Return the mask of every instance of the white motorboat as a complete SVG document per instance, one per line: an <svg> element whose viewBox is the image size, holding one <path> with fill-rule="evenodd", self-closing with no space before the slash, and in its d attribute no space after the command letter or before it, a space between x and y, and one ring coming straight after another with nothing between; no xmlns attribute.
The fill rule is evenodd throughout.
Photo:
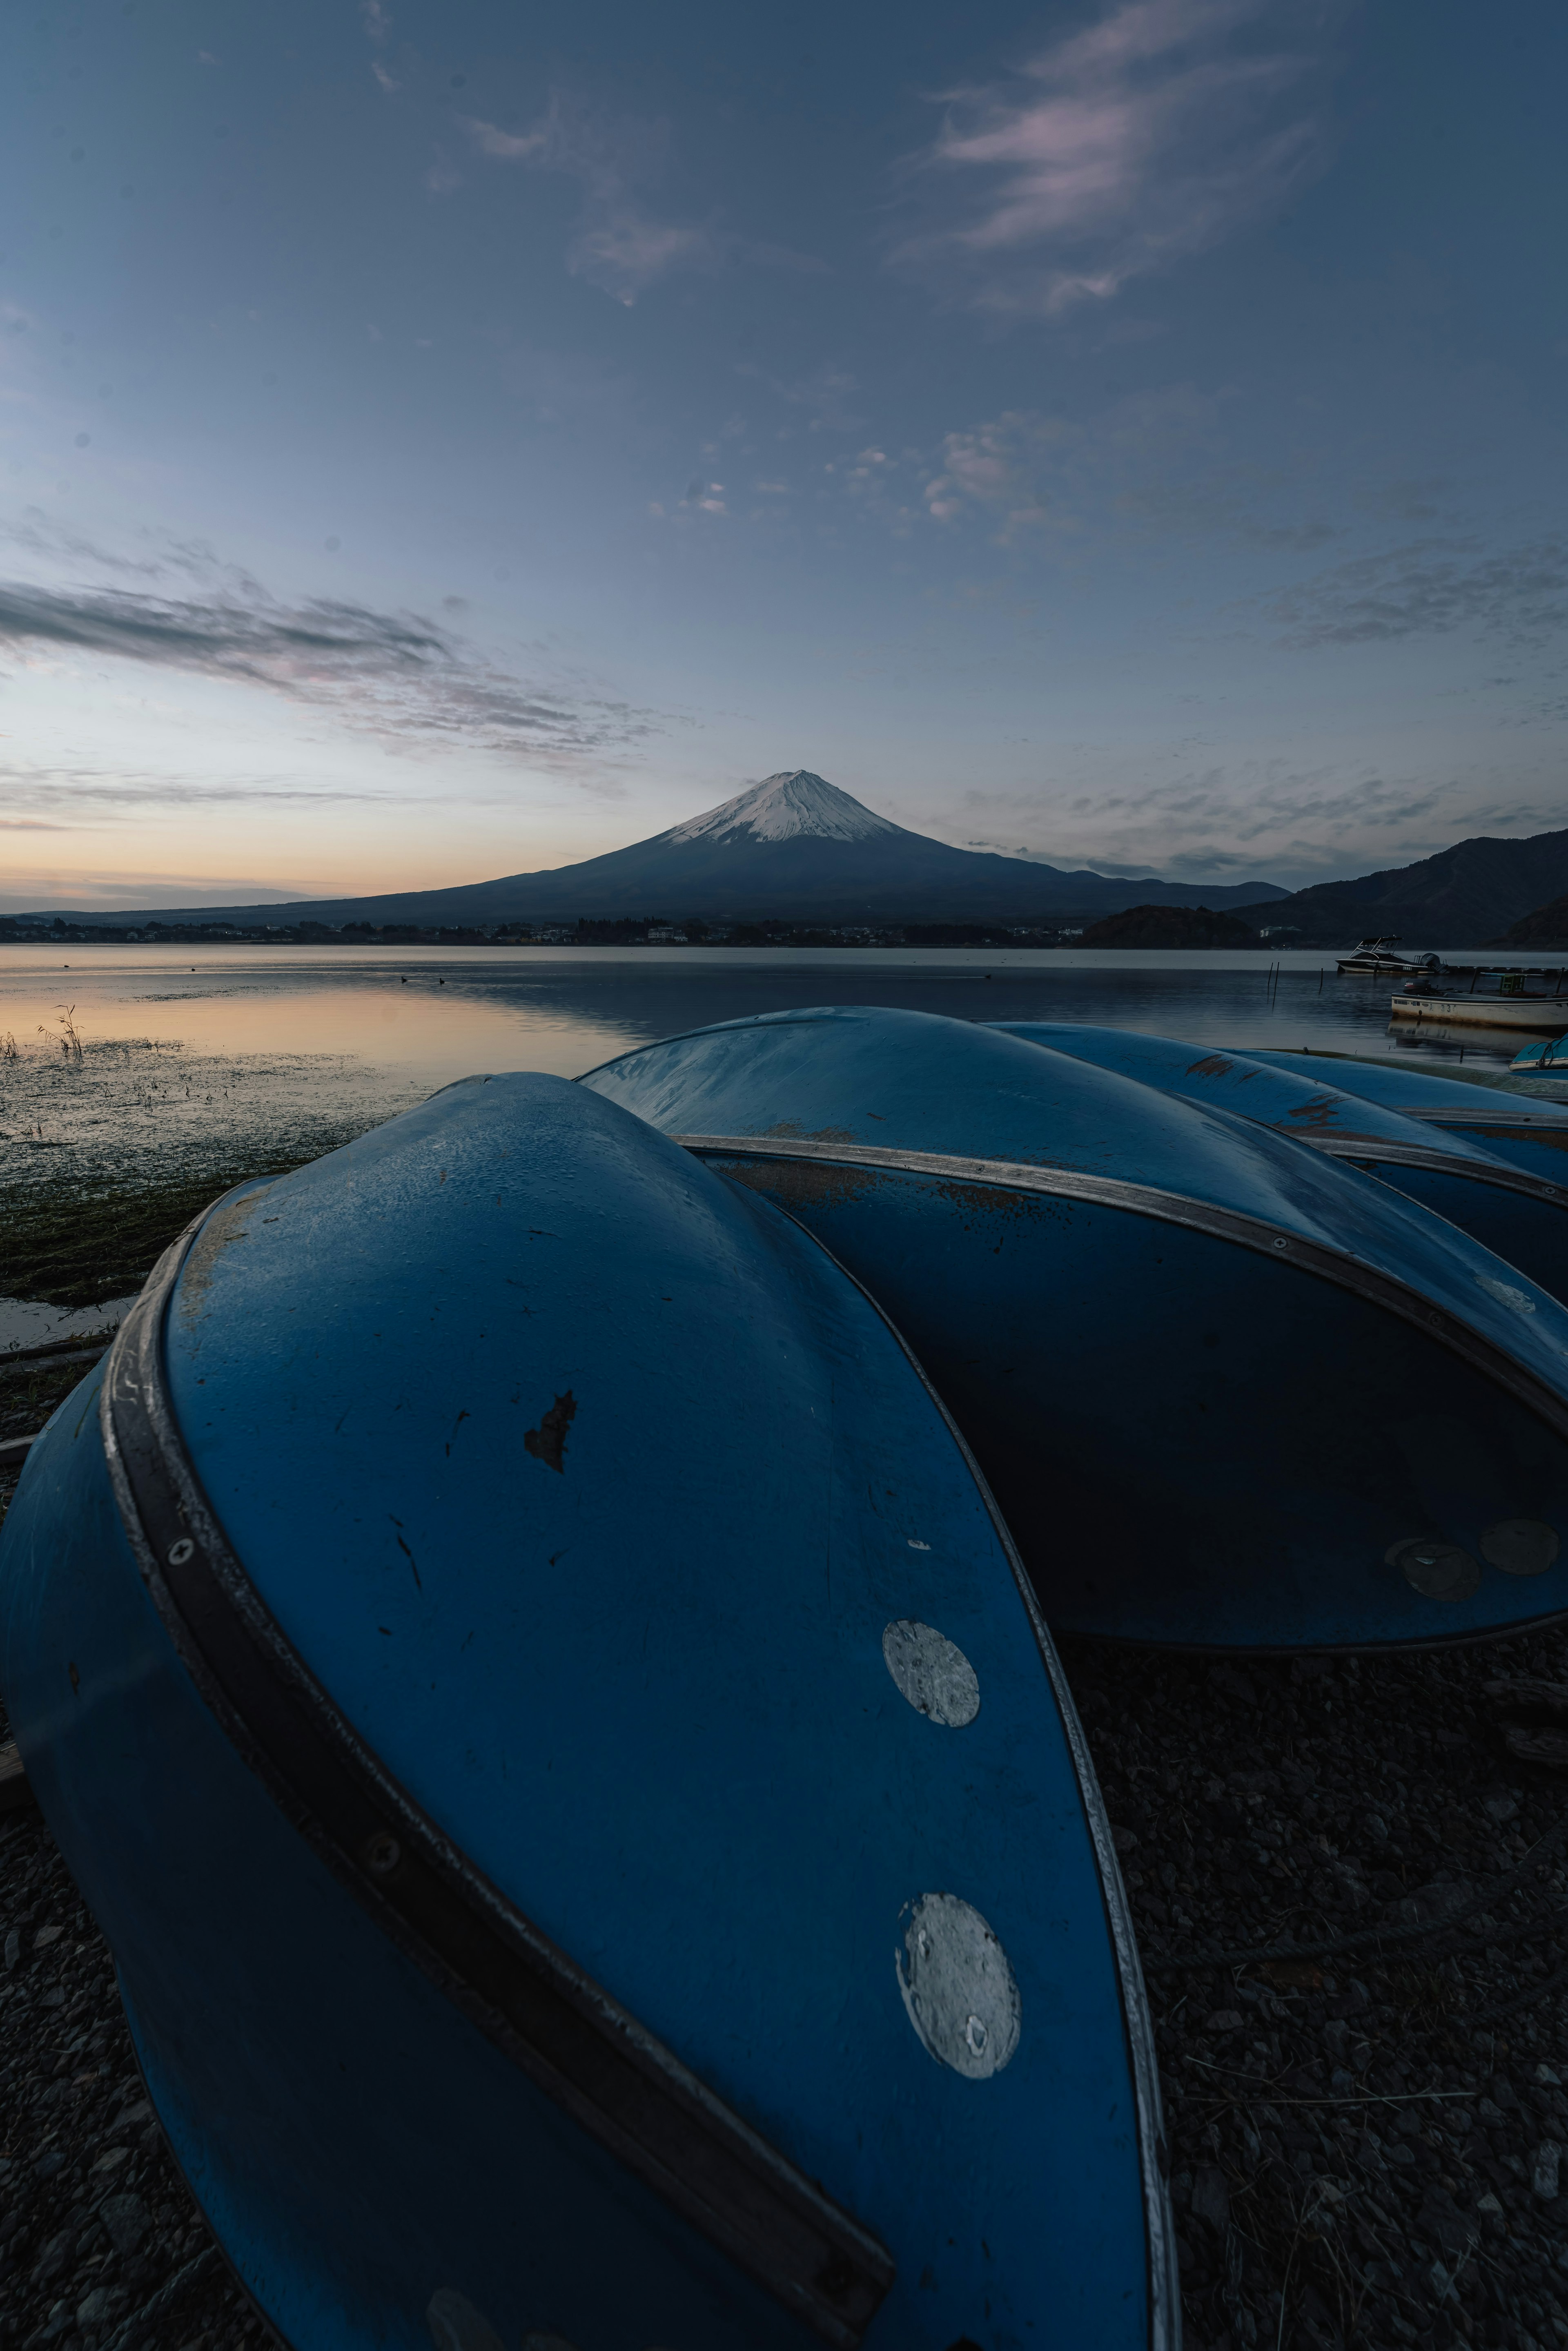
<svg viewBox="0 0 1568 2351"><path fill-rule="evenodd" d="M1392 952L1400 942L1397 934L1363 938L1350 955L1338 960L1335 970L1342 975L1414 974L1441 969L1438 958L1433 955L1418 957L1405 957Z"/></svg>

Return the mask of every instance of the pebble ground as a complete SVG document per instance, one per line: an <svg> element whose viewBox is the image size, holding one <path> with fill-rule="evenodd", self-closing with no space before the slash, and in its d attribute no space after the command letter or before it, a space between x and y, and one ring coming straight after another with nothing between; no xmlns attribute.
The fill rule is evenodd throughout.
<svg viewBox="0 0 1568 2351"><path fill-rule="evenodd" d="M1154 2002L1189 2351L1478 2344L1521 2351L1568 2342L1568 1982L1543 1993L1564 1959L1568 1876L1559 1857L1524 1869L1514 1892L1487 1896L1449 1930L1378 1945L1367 1930L1431 1927L1470 1891L1517 1872L1532 1849L1568 1826L1568 1775L1513 1757L1504 1734L1531 1714L1487 1686L1524 1677L1568 1685L1568 1632L1557 1629L1498 1644L1397 1656L1218 1663L1070 1642L1064 1653L1116 1834ZM1169 1964L1183 1952L1316 1944L1354 1936L1358 1947L1323 1958L1205 1968Z"/></svg>
<svg viewBox="0 0 1568 2351"><path fill-rule="evenodd" d="M1528 1856L1568 1826L1568 1774L1510 1752L1506 1727L1530 1716L1486 1686L1512 1678L1568 1687L1568 1631L1555 1629L1488 1646L1380 1657L1213 1662L1071 1641L1064 1656L1101 1775L1144 1951L1157 2026L1189 2351L1442 2351L1459 2344L1534 2351L1568 2343L1568 1983L1553 1986L1568 1916L1568 1867ZM137 2074L107 1951L41 1820L31 1811L0 1817L0 2335L5 2351L233 2351L270 2339L218 2258L185 2274L212 2241L168 2154ZM1192 1951L1317 1945L1347 1936L1357 1947L1315 1959L1192 1966ZM26 1408L47 1407L81 1375L80 1364L27 1376ZM1484 1900L1444 1930L1451 1906L1481 1887ZM1366 1940L1417 1926L1417 1940Z"/></svg>

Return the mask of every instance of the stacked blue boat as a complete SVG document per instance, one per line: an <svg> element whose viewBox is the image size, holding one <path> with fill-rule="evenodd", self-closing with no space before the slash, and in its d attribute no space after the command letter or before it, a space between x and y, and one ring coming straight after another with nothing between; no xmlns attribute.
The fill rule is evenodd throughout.
<svg viewBox="0 0 1568 2351"><path fill-rule="evenodd" d="M1568 1189L1462 1132L1434 1128L1260 1062L1122 1032L1037 1024L998 1030L909 1012L830 1007L720 1026L620 1057L585 1080L795 1216L878 1298L913 1345L985 1469L1054 1627L1215 1649L1365 1646L1464 1638L1515 1628L1568 1606Z"/></svg>
<svg viewBox="0 0 1568 2351"><path fill-rule="evenodd" d="M172 2147L246 2293L297 2351L785 2351L815 2342L900 2351L1006 2351L1034 2339L1176 2351L1175 2280L1149 2021L1108 1825L1048 1628L1219 1649L1406 1645L1510 1631L1568 1606L1568 1118L1457 1087L1397 1102L1363 1073L1061 1024L986 1025L832 1006L722 1025L622 1056L575 1085L535 1075L470 1080L311 1167L227 1195L167 1253L107 1358L35 1446L0 1544L0 1684L47 1817L113 1949L140 2063Z"/></svg>

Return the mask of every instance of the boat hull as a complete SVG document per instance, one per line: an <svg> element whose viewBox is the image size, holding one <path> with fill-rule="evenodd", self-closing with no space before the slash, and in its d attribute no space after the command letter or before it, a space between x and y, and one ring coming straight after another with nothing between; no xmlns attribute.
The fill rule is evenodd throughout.
<svg viewBox="0 0 1568 2351"><path fill-rule="evenodd" d="M1496 1366L1453 1355L1432 1333L1449 1311L1475 1310L1545 1371L1568 1334L1562 1309L1495 1259L1371 1179L1232 1119L982 1029L915 1014L830 1009L732 1024L628 1055L585 1079L797 1215L882 1300L924 1361L986 1468L1054 1625L1132 1639L1209 1647L1363 1646L1473 1636L1560 1613L1568 1595L1553 1529L1568 1525L1568 1460L1560 1410L1542 1391L1528 1404ZM1503 1518L1543 1524L1552 1562L1527 1580L1490 1565ZM1430 1536L1458 1554L1447 1581L1407 1551ZM1381 1262L1409 1289L1358 1288L1361 1270Z"/></svg>
<svg viewBox="0 0 1568 2351"><path fill-rule="evenodd" d="M169 2141L244 2284L285 2340L311 2351L548 2336L589 2351L654 2341L713 2351L857 2342L927 2347L1066 2323L1075 2339L1164 2349L1176 2324L1148 2023L1108 1831L1059 1668L989 1499L917 1368L870 1301L794 1227L602 1100L548 1078L466 1084L298 1175L229 1196L161 1269L109 1358L57 1413L30 1458L0 1542L0 1669L30 1779L114 1954L139 2053ZM341 1792L365 1760L389 1831L346 1836ZM929 1946L971 1987L967 2024L933 2007ZM191 1535L160 1532L160 1462Z"/></svg>
<svg viewBox="0 0 1568 2351"><path fill-rule="evenodd" d="M1249 1058L1281 1070L1323 1071L1335 1090L1400 1113L1413 1121L1474 1140L1496 1156L1551 1181L1568 1180L1568 1107L1538 1096L1339 1056L1270 1050L1250 1050Z"/></svg>
<svg viewBox="0 0 1568 2351"><path fill-rule="evenodd" d="M1510 1066L1511 1071L1522 1074L1545 1074L1554 1069L1568 1077L1568 1037L1560 1034L1526 1046L1517 1053Z"/></svg>
<svg viewBox="0 0 1568 2351"><path fill-rule="evenodd" d="M1526 1032L1553 1035L1561 1032L1564 1013L1563 998L1515 998L1459 996L1449 998L1413 998L1400 994L1391 998L1391 1016L1403 1026Z"/></svg>
<svg viewBox="0 0 1568 2351"><path fill-rule="evenodd" d="M993 1024L1011 1036L1081 1059L1185 1099L1221 1108L1374 1173L1379 1180L1460 1228L1563 1301L1568 1301L1568 1161L1560 1161L1551 1176L1525 1172L1469 1136L1442 1133L1293 1069L1144 1032L1072 1023L1011 1022Z"/></svg>

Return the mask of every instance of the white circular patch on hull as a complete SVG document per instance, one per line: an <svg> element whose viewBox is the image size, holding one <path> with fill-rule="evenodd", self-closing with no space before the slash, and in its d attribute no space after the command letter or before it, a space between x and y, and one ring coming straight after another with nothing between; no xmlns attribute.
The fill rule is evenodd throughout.
<svg viewBox="0 0 1568 2351"><path fill-rule="evenodd" d="M947 1893L930 1893L907 1907L908 1925L896 1960L900 1992L912 2026L929 2055L971 2080L985 2079L1001 2071L1015 2053L1021 2034L1021 1999L1011 1965L995 1934L981 1914L961 1899Z"/></svg>
<svg viewBox="0 0 1568 2351"><path fill-rule="evenodd" d="M1407 1539L1391 1546L1386 1555L1386 1564L1397 1567L1413 1588L1424 1597L1441 1602L1456 1602L1470 1597L1480 1583L1480 1569L1477 1562L1459 1547L1438 1540Z"/></svg>
<svg viewBox="0 0 1568 2351"><path fill-rule="evenodd" d="M959 1647L935 1629L919 1621L899 1620L888 1624L882 1637L882 1652L890 1676L903 1696L915 1709L940 1725L964 1728L977 1718L981 1704L978 1677L971 1662Z"/></svg>
<svg viewBox="0 0 1568 2351"><path fill-rule="evenodd" d="M1502 1573L1521 1576L1531 1576L1546 1572L1555 1562L1561 1547L1556 1531L1545 1522L1528 1520L1512 1520L1496 1523L1487 1529L1480 1538L1480 1551L1487 1562Z"/></svg>

